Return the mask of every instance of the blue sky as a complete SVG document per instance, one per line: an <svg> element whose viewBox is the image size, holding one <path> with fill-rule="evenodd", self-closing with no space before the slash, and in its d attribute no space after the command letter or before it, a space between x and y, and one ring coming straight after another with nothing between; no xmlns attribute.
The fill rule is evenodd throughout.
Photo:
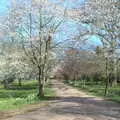
<svg viewBox="0 0 120 120"><path fill-rule="evenodd" d="M64 40L72 38L74 34L77 34L79 32L77 28L79 27L77 26L81 26L80 25L72 20L70 20L66 22L61 26L62 30L61 32L56 35L56 39ZM83 4L86 0L64 0L64 3L63 0L50 0L53 2L59 5L61 4L61 6L63 6L68 9L75 8L76 8ZM94 44L95 46L102 45L99 38L94 35L93 36L89 36L88 40L89 38L89 43L90 45ZM88 29L88 26L85 25L82 25L85 27L86 26L86 29Z"/></svg>
<svg viewBox="0 0 120 120"><path fill-rule="evenodd" d="M6 12L8 3L8 0L0 0L0 15L2 15Z"/></svg>
<svg viewBox="0 0 120 120"><path fill-rule="evenodd" d="M60 4L65 7L69 9L74 8L80 7L78 5L82 4L82 2L83 4L85 0L49 0L55 3L60 5ZM63 3L63 1L64 1L64 2Z"/></svg>
<svg viewBox="0 0 120 120"><path fill-rule="evenodd" d="M56 39L60 40L64 40L69 39L73 37L73 34L78 33L78 28L77 30L78 24L76 22L69 20L71 21L67 21L62 25L61 29L62 27L62 31L60 32L56 35ZM64 3L63 0L49 0L55 3L68 8L69 9L79 7L79 5L84 3L85 0L64 0ZM4 15L7 10L7 5L8 5L10 0L0 0L0 16ZM97 45L100 45L100 39L95 36L92 36L88 39L92 42L90 43L94 43L97 47Z"/></svg>

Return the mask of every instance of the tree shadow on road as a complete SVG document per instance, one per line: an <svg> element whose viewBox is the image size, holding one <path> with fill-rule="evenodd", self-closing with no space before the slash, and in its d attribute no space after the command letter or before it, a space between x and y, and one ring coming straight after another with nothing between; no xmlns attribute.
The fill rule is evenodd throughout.
<svg viewBox="0 0 120 120"><path fill-rule="evenodd" d="M72 97L61 97L51 98L52 101L52 98L54 102L59 103L54 107L53 107L51 111L61 115L64 114L79 115L83 115L91 117L97 117L95 118L102 116L106 117L107 118L114 118L116 120L120 120L120 104L115 103L111 101L102 100L98 100L94 98L96 97L74 97L70 96Z"/></svg>

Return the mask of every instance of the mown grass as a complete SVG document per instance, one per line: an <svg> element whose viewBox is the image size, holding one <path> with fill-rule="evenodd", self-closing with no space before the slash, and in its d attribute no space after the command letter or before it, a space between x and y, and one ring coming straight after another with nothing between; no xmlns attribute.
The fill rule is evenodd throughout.
<svg viewBox="0 0 120 120"><path fill-rule="evenodd" d="M84 83L85 82L80 80L76 81L73 81L69 80L64 82L67 84L69 84L69 85L74 87L80 90L82 90L88 93L88 94L97 96L104 97L105 89L105 85L103 83L99 83L95 84L94 82L86 82ZM120 102L120 85L119 85L115 87L109 87L107 96L106 97L107 99L112 100L118 102Z"/></svg>
<svg viewBox="0 0 120 120"><path fill-rule="evenodd" d="M43 98L38 98L37 95L37 82L34 80L30 81L24 81L23 80L22 85L23 86L19 87L17 82L14 82L9 89L4 89L2 85L0 85L0 111L11 110L21 108L25 106L23 105L38 103L41 101L49 99L47 98L49 97L53 97L55 95L53 91L52 90L50 85L47 85L45 88L45 97Z"/></svg>

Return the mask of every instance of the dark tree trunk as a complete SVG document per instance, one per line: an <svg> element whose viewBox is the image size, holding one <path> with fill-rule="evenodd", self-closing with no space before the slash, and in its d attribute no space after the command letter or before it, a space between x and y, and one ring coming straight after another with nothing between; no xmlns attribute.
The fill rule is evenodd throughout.
<svg viewBox="0 0 120 120"><path fill-rule="evenodd" d="M39 68L38 83L38 92L37 96L40 97L44 97L44 86L41 81L41 68Z"/></svg>
<svg viewBox="0 0 120 120"><path fill-rule="evenodd" d="M37 96L40 97L44 97L44 89L43 84L39 84L38 88L38 92Z"/></svg>
<svg viewBox="0 0 120 120"><path fill-rule="evenodd" d="M6 80L4 80L3 83L5 89L9 88L8 81Z"/></svg>
<svg viewBox="0 0 120 120"><path fill-rule="evenodd" d="M108 68L108 58L106 58L106 80L105 91L104 95L105 97L108 93L108 89L109 81Z"/></svg>
<svg viewBox="0 0 120 120"><path fill-rule="evenodd" d="M20 87L22 86L22 82L21 79L18 79L18 83Z"/></svg>

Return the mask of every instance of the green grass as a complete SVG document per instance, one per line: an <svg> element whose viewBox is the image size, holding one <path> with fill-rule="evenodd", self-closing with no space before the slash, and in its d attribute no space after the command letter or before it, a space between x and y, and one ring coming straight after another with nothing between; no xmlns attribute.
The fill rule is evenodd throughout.
<svg viewBox="0 0 120 120"><path fill-rule="evenodd" d="M100 97L104 97L105 85L102 83L95 84L94 82L86 82L84 85L84 81L79 80L77 81L72 81L68 80L70 81L65 81L66 84L70 84L69 85L74 87L80 90L82 90L86 92L91 95L99 96ZM117 102L120 102L120 85L117 85L119 86L109 88L108 91L108 96L107 94L106 98Z"/></svg>
<svg viewBox="0 0 120 120"><path fill-rule="evenodd" d="M15 83L11 84L11 88L9 89L4 89L2 85L0 85L0 111L9 110L17 109L20 108L24 107L24 105L36 103L38 103L43 100L47 100L48 96L49 97L55 96L54 92L51 90L51 86L49 85L48 84L45 88L45 96L44 98L40 98L40 99L36 96L37 94L37 82L34 80L30 81L24 81L22 86L20 88L17 83L18 82L13 82Z"/></svg>

